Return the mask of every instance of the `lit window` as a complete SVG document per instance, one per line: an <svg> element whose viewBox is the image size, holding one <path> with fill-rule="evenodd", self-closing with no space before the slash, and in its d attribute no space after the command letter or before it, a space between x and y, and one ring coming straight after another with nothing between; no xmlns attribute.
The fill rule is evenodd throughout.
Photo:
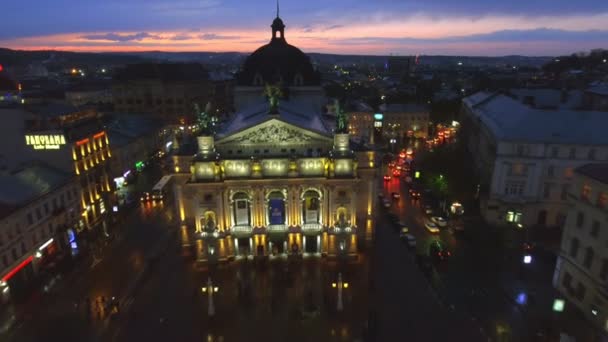
<svg viewBox="0 0 608 342"><path fill-rule="evenodd" d="M581 196L581 200L588 201L589 201L589 197L591 192L591 187L588 185L584 185L582 189Z"/></svg>

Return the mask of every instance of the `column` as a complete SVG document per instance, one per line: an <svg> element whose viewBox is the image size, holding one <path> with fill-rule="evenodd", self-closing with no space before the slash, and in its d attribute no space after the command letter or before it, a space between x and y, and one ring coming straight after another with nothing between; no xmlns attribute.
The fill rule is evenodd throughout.
<svg viewBox="0 0 608 342"><path fill-rule="evenodd" d="M225 219L223 201L224 194L223 189L217 189L216 193L218 194L217 199L217 207L216 214L221 217L217 218L217 223L221 225L221 229L222 231L226 229Z"/></svg>
<svg viewBox="0 0 608 342"><path fill-rule="evenodd" d="M328 213L327 212L328 222L328 226L333 226L334 224L333 208L332 204L333 196L333 186L329 186L331 187L328 187L327 205L327 209Z"/></svg>
<svg viewBox="0 0 608 342"><path fill-rule="evenodd" d="M351 191L351 195L350 212L350 216L351 226L356 226L356 202L357 192L354 187Z"/></svg>
<svg viewBox="0 0 608 342"><path fill-rule="evenodd" d="M227 188L223 188L221 192L221 195L223 203L223 213L224 229L226 229L231 228L232 224L231 217L232 213L229 195L230 195L229 191Z"/></svg>

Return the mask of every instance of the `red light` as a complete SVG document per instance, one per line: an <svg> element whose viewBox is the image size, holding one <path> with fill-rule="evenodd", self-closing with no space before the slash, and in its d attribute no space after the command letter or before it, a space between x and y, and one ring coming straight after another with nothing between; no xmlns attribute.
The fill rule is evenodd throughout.
<svg viewBox="0 0 608 342"><path fill-rule="evenodd" d="M3 67L0 63L0 72L3 71Z"/></svg>
<svg viewBox="0 0 608 342"><path fill-rule="evenodd" d="M102 132L96 134L92 137L96 139L101 137L105 135L105 132L102 131Z"/></svg>
<svg viewBox="0 0 608 342"><path fill-rule="evenodd" d="M3 281L6 282L20 270L26 266L33 260L33 256L30 256L13 269L2 278Z"/></svg>
<svg viewBox="0 0 608 342"><path fill-rule="evenodd" d="M84 139L83 139L77 142L76 143L77 146L80 146L89 142L89 140L90 139L86 138Z"/></svg>

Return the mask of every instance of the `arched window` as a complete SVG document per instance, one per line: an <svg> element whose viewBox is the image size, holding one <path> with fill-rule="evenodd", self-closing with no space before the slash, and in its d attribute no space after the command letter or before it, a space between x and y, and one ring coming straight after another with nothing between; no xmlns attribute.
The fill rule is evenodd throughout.
<svg viewBox="0 0 608 342"><path fill-rule="evenodd" d="M251 226L251 216L249 196L243 192L238 192L232 196L233 202L233 212L235 225L242 225Z"/></svg>
<svg viewBox="0 0 608 342"><path fill-rule="evenodd" d="M321 223L321 197L318 191L312 190L308 190L303 194L302 203L302 214L303 220L305 224L316 223Z"/></svg>
<svg viewBox="0 0 608 342"><path fill-rule="evenodd" d="M335 225L339 227L345 227L348 225L347 210L345 207L339 207L336 212L336 223Z"/></svg>
<svg viewBox="0 0 608 342"><path fill-rule="evenodd" d="M302 86L304 82L303 83L303 78L301 74L299 73L297 73L294 78L294 86Z"/></svg>

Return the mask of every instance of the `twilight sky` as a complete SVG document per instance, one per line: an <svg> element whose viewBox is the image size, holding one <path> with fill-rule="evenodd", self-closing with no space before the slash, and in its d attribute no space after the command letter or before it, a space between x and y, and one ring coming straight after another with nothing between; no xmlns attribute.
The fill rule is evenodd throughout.
<svg viewBox="0 0 608 342"><path fill-rule="evenodd" d="M281 0L281 16L286 25L286 39L306 52L369 54L404 54L483 55L493 56L514 54L533 55L555 55L608 47L608 0L314 0ZM1 6L3 15L0 21L0 47L20 49L52 49L86 51L139 51L152 50L175 51L252 51L269 40L271 23L276 13L275 0L23 0L8 1Z"/></svg>

